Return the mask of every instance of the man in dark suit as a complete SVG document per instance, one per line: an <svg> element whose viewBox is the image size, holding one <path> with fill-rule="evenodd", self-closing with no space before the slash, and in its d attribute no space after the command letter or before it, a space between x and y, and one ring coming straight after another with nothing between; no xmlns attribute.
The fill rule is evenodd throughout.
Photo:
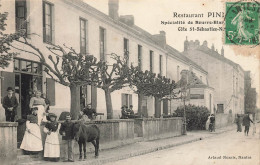
<svg viewBox="0 0 260 165"><path fill-rule="evenodd" d="M3 106L5 110L6 120L6 121L13 122L14 122L15 115L17 115L17 109L18 103L17 98L13 95L13 91L12 87L8 87L7 89L8 93L3 99Z"/></svg>

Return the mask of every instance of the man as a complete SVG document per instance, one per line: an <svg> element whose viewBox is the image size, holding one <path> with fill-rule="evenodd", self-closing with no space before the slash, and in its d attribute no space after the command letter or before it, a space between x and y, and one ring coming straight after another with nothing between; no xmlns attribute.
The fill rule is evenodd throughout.
<svg viewBox="0 0 260 165"><path fill-rule="evenodd" d="M210 121L210 129L211 133L213 130L215 133L215 119L214 114L211 114Z"/></svg>
<svg viewBox="0 0 260 165"><path fill-rule="evenodd" d="M65 149L67 150L68 155L68 159L65 158L64 162L74 162L74 152L73 154L74 146L74 142L73 138L74 140L73 130L74 124L71 120L71 118L70 114L67 114L66 117L66 119L64 123L62 123L60 128L59 133L62 135L62 139L66 145Z"/></svg>
<svg viewBox="0 0 260 165"><path fill-rule="evenodd" d="M121 115L122 113L121 119L128 119L129 117L129 113L127 109L127 105L126 107L125 105L121 107Z"/></svg>
<svg viewBox="0 0 260 165"><path fill-rule="evenodd" d="M90 120L94 120L95 119L96 111L95 109L91 108L91 104L89 104L88 103L87 108L84 109L83 112L84 115L87 115Z"/></svg>
<svg viewBox="0 0 260 165"><path fill-rule="evenodd" d="M255 123L250 119L249 114L246 114L243 119L243 124L245 127L245 128L244 132L245 136L248 136L250 126L250 122Z"/></svg>
<svg viewBox="0 0 260 165"><path fill-rule="evenodd" d="M17 116L17 109L18 103L17 98L13 95L13 91L12 87L8 87L7 90L8 94L3 99L3 106L5 110L6 119L6 121L13 122L14 122L15 116L16 114Z"/></svg>

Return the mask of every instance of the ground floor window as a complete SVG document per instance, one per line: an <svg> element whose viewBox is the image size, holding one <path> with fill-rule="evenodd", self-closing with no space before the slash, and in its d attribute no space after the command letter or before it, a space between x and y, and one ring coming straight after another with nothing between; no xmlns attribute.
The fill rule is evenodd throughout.
<svg viewBox="0 0 260 165"><path fill-rule="evenodd" d="M217 104L217 113L224 113L224 104Z"/></svg>
<svg viewBox="0 0 260 165"><path fill-rule="evenodd" d="M122 104L120 105L130 107L131 104L132 106L132 94L126 94L122 93L121 98L122 96Z"/></svg>

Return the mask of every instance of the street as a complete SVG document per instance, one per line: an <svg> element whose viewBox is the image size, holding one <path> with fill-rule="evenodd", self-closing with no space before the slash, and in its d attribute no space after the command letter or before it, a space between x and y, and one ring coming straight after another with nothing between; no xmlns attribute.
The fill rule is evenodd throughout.
<svg viewBox="0 0 260 165"><path fill-rule="evenodd" d="M143 164L152 165L210 165L259 165L260 149L260 142L259 123L257 126L257 132L253 137L252 132L252 126L250 129L249 136L245 136L243 132L230 131L213 137L204 139L204 140L175 147L168 149L155 152L148 154L135 157L106 164L108 165L145 165Z"/></svg>

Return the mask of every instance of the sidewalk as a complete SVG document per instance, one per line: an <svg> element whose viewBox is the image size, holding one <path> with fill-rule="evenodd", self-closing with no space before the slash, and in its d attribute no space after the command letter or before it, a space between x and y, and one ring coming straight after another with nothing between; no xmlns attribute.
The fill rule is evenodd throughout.
<svg viewBox="0 0 260 165"><path fill-rule="evenodd" d="M75 155L75 162L52 162L40 160L41 161L35 161L23 163L17 164L22 165L47 164L64 165L64 163L68 165L76 164L81 165L85 164L92 165L100 165L106 163L115 161L125 159L132 157L149 153L156 151L165 149L185 144L197 141L202 140L205 138L209 138L225 132L233 130L235 131L237 126L233 125L223 128L217 129L216 132L200 131L195 131L187 132L187 135L183 136L176 137L164 139L149 141L144 141L138 142L120 147L104 150L99 152L99 156L98 158L94 158L94 153L88 153L87 156L87 160L83 161L79 161L78 159L78 155ZM86 149L89 150L89 148Z"/></svg>

